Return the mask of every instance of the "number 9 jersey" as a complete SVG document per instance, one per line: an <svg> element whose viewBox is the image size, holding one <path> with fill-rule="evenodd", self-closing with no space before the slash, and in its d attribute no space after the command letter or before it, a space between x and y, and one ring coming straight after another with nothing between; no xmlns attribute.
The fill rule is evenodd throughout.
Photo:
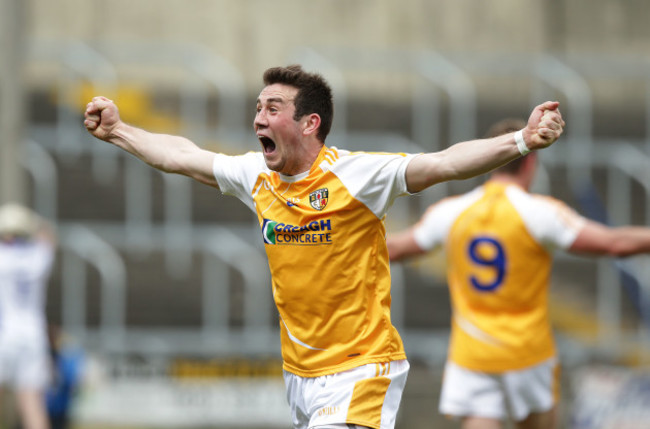
<svg viewBox="0 0 650 429"><path fill-rule="evenodd" d="M501 372L529 367L555 356L556 351L548 315L548 292L552 261L552 251L557 248L566 249L571 246L585 222L584 218L557 199L528 193L518 186L489 180L486 184L464 195L445 199L431 207L414 229L414 239L424 251L444 244L447 258L447 274L453 310L452 330L450 340L449 359L458 365L474 371Z"/></svg>

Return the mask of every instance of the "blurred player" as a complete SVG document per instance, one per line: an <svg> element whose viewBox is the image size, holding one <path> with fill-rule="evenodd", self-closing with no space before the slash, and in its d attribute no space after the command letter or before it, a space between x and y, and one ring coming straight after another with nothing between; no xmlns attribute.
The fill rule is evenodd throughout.
<svg viewBox="0 0 650 429"><path fill-rule="evenodd" d="M209 152L182 137L149 133L121 122L115 103L103 97L96 97L87 105L85 126L92 135L122 148L157 169L186 175L240 199L257 215L272 275L272 291L280 316L283 367L294 428L348 428L348 424L374 428L393 428L409 366L401 339L390 320L390 276L383 218L396 197L424 189L438 182L475 176L521 156L522 144L533 150L547 147L560 136L564 124L556 102L548 102L535 108L518 147L513 134L487 140L460 143L442 152L418 155L355 153L324 145L332 123L333 107L331 89L321 75L304 72L300 66L269 68L264 74L265 85L258 98L254 126L262 152L231 156Z"/></svg>
<svg viewBox="0 0 650 429"><path fill-rule="evenodd" d="M51 381L45 393L47 409L51 429L66 429L73 426L71 412L79 391L84 375L84 355L83 350L73 343L58 326L49 325L48 332L52 372Z"/></svg>
<svg viewBox="0 0 650 429"><path fill-rule="evenodd" d="M548 292L553 250L557 248L580 254L623 256L650 251L650 229L642 227L610 228L582 217L561 202L552 198L528 193L537 165L537 153L531 153L494 171L485 184L464 195L445 199L431 206L417 224L402 232L388 235L387 241L391 260L401 260L443 246L447 257L447 273L453 312L451 336L440 401L440 410L443 414L462 417L462 428L499 429L509 415L519 428L549 429L556 426L556 408L559 392L559 366L548 314ZM495 136L525 128L527 122L511 119L495 124L488 135Z"/></svg>
<svg viewBox="0 0 650 429"><path fill-rule="evenodd" d="M30 210L23 206L11 203L0 206L0 386L14 393L22 426L26 429L40 429L49 427L44 398L44 391L49 382L50 370L49 350L45 316L46 287L53 261L55 248L53 231L46 221Z"/></svg>

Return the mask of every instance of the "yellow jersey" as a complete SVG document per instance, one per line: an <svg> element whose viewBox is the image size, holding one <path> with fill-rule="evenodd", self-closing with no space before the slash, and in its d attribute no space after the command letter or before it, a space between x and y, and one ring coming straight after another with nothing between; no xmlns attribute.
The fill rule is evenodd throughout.
<svg viewBox="0 0 650 429"><path fill-rule="evenodd" d="M283 366L286 371L305 377L315 377L342 371L365 364L405 359L403 343L390 318L390 278L388 254L385 239L384 216L396 197L407 194L405 175L406 167L413 155L353 152L323 146L310 171L294 176L286 176L268 169L261 153L253 152L239 156L215 155L214 174L223 193L236 196L256 212L271 271L273 296L279 312Z"/></svg>
<svg viewBox="0 0 650 429"><path fill-rule="evenodd" d="M529 193L516 185L493 181L487 183L462 196L448 198L432 206L413 230L415 241L424 251L444 244L447 261L447 275L453 314L448 358L456 364L471 370L495 373L519 369L534 365L555 356L556 350L548 315L548 293L552 261L552 251L557 248L566 249L573 243L586 220L559 200Z"/></svg>

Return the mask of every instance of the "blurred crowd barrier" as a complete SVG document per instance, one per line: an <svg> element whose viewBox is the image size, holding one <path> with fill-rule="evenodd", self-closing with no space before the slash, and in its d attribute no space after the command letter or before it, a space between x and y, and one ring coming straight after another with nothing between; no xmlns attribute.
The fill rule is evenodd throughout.
<svg viewBox="0 0 650 429"><path fill-rule="evenodd" d="M575 429L623 428L641 428L650 421L650 376L647 372L635 371L616 367L602 366L588 366L574 374L574 383L575 397L571 420L571 427Z"/></svg>

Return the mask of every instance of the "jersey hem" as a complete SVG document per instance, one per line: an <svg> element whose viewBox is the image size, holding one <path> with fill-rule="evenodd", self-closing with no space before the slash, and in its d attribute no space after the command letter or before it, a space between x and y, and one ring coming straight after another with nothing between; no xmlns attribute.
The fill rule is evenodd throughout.
<svg viewBox="0 0 650 429"><path fill-rule="evenodd" d="M303 370L293 367L285 362L283 364L283 369L288 372L301 377L312 378L333 374L345 371L368 364L375 363L383 363L406 359L406 354L402 352L394 354L378 356L370 358L359 359L335 366L317 370Z"/></svg>
<svg viewBox="0 0 650 429"><path fill-rule="evenodd" d="M467 361L463 362L459 360L451 358L448 358L448 360L461 367L468 370L473 371L491 373L499 373L522 370L531 367L535 366L557 356L554 350L552 353L537 356L533 359L516 361L516 364L505 366L501 363L497 365L495 364L481 364L477 365Z"/></svg>
<svg viewBox="0 0 650 429"><path fill-rule="evenodd" d="M377 425L377 424L361 420L355 420L357 419L353 420L347 420L346 419L345 424L352 425L356 425L366 427L373 429L380 429L382 425Z"/></svg>

